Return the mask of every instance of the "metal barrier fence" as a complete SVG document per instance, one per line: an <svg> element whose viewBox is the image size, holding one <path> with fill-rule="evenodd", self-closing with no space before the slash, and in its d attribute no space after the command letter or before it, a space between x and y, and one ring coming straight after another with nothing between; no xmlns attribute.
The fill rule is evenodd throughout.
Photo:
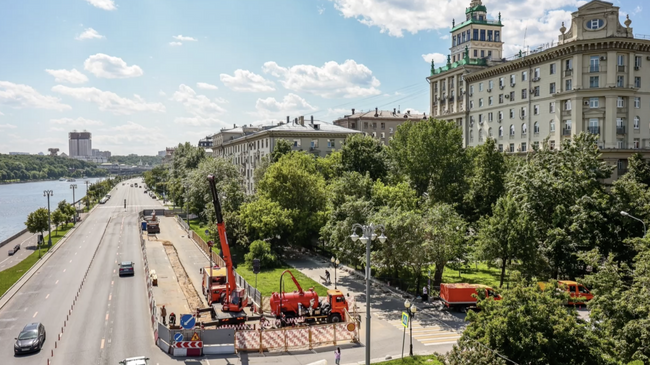
<svg viewBox="0 0 650 365"><path fill-rule="evenodd" d="M145 241L141 233L139 233L142 252L144 273L147 286L147 293L149 301L149 307L151 318L150 318L152 330L154 335L155 342L158 343L158 332L157 309L155 299L153 295L153 287L149 269L146 251Z"/></svg>
<svg viewBox="0 0 650 365"><path fill-rule="evenodd" d="M189 231L190 230L189 226L181 217L177 215L176 218L178 223L187 231Z"/></svg>

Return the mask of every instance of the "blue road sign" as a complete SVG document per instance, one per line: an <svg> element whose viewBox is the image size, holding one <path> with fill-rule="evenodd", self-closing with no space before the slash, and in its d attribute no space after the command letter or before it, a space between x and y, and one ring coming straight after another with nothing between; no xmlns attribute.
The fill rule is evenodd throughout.
<svg viewBox="0 0 650 365"><path fill-rule="evenodd" d="M183 334L181 333L176 333L174 336L174 340L175 342L179 342L183 341Z"/></svg>
<svg viewBox="0 0 650 365"><path fill-rule="evenodd" d="M196 322L196 318L192 316L194 315L188 314L184 314L181 316L180 323L182 328L186 329L190 329L194 328Z"/></svg>
<svg viewBox="0 0 650 365"><path fill-rule="evenodd" d="M401 321L402 325L406 328L408 328L409 317L407 313L403 312L402 311L402 316Z"/></svg>
<svg viewBox="0 0 650 365"><path fill-rule="evenodd" d="M209 235L209 230L206 229L205 232L206 235Z"/></svg>

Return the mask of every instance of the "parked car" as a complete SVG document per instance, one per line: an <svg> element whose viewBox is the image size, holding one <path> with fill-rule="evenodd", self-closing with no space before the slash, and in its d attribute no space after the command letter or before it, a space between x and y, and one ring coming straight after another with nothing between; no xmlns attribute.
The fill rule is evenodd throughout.
<svg viewBox="0 0 650 365"><path fill-rule="evenodd" d="M25 326L18 336L14 345L14 353L17 355L41 350L46 339L46 332L43 324L36 322L35 323L31 323Z"/></svg>
<svg viewBox="0 0 650 365"><path fill-rule="evenodd" d="M147 190L144 190L145 195L147 192Z"/></svg>
<svg viewBox="0 0 650 365"><path fill-rule="evenodd" d="M133 262L128 261L124 261L119 264L120 265L119 270L119 275L120 277L126 275L134 275L134 266Z"/></svg>
<svg viewBox="0 0 650 365"><path fill-rule="evenodd" d="M17 245L13 247L13 248L9 250L8 254L10 255L8 256L14 255L20 248L20 244L17 244Z"/></svg>

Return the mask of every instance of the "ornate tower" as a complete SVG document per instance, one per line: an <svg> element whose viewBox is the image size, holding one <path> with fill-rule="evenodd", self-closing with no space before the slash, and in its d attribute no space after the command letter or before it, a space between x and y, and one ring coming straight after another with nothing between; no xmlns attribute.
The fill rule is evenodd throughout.
<svg viewBox="0 0 650 365"><path fill-rule="evenodd" d="M469 7L466 10L466 20L458 25L455 24L455 20L452 21L452 32L451 62L455 62L467 58L474 59L499 60L503 57L502 50L503 46L501 28L502 26L500 13L498 20L488 20L487 15L487 10L480 0L472 0Z"/></svg>

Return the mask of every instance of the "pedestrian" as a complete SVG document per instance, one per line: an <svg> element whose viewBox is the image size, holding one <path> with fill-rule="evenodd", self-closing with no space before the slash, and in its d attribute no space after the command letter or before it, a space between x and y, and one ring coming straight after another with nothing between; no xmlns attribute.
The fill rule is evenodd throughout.
<svg viewBox="0 0 650 365"><path fill-rule="evenodd" d="M428 289L426 285L425 285L422 290L422 298L423 302L428 302Z"/></svg>
<svg viewBox="0 0 650 365"><path fill-rule="evenodd" d="M161 309L161 313L163 325L166 325L166 318L167 312L164 304Z"/></svg>
<svg viewBox="0 0 650 365"><path fill-rule="evenodd" d="M330 272L327 270L325 270L326 279L329 284L331 282L330 277Z"/></svg>
<svg viewBox="0 0 650 365"><path fill-rule="evenodd" d="M174 326L175 324L176 319L176 315L172 312L169 317L169 320L170 326Z"/></svg>
<svg viewBox="0 0 650 365"><path fill-rule="evenodd" d="M337 347L335 351L335 364L338 365L340 364L340 360L341 356L340 347Z"/></svg>

